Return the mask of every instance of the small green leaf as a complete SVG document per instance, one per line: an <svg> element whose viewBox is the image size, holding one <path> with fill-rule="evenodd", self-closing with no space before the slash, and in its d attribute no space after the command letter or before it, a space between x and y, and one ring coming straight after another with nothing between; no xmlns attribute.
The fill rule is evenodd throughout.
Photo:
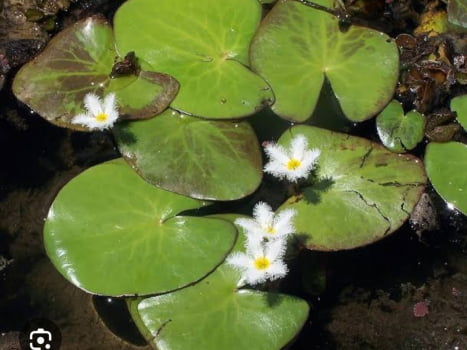
<svg viewBox="0 0 467 350"><path fill-rule="evenodd" d="M180 288L200 279L215 268L225 257L234 244L236 231L233 225L223 220L208 218L177 216L181 211L200 207L206 203L161 190L148 184L142 179L120 158L99 165L87 170L68 183L58 194L49 211L44 230L44 241L47 253L56 267L69 281L88 292L114 296L125 295L161 293Z"/></svg>
<svg viewBox="0 0 467 350"><path fill-rule="evenodd" d="M115 16L115 27L117 47L120 52L135 51L136 55L142 59L158 71L172 75L180 82L181 88L171 107L189 114L216 119L235 118L250 115L272 101L273 95L269 86L263 79L248 69L248 53L250 41L259 23L261 16L261 6L257 0L238 0L234 1L200 0L193 2L182 0L129 0L122 5Z"/></svg>
<svg viewBox="0 0 467 350"><path fill-rule="evenodd" d="M425 165L428 177L435 189L446 202L458 209L464 214L467 215L467 149L467 145L457 142L438 143L432 142L427 147L425 155Z"/></svg>
<svg viewBox="0 0 467 350"><path fill-rule="evenodd" d="M457 120L462 127L467 131L467 95L464 95L453 98L451 101L451 110L457 113Z"/></svg>
<svg viewBox="0 0 467 350"><path fill-rule="evenodd" d="M167 111L151 120L122 123L113 129L120 151L131 165L149 182L164 189L199 199L230 200L241 198L253 192L260 184L262 177L262 165L260 149L255 133L249 124L245 122L217 121L203 120L185 115L171 110Z"/></svg>
<svg viewBox="0 0 467 350"><path fill-rule="evenodd" d="M408 217L423 191L426 180L422 163L416 158L410 155L395 154L387 150L382 146L365 139L308 126L295 126L288 131L279 139L279 144L287 146L294 136L301 134L307 138L310 148L317 148L321 150L316 172L299 194L290 198L280 208L293 208L298 211L294 221L297 233L302 236L305 245L310 249L329 251L354 248L371 243L380 239L399 228Z"/></svg>
<svg viewBox="0 0 467 350"><path fill-rule="evenodd" d="M117 55L114 46L114 41L112 29L105 19L95 16L78 22L62 31L52 39L42 53L21 68L13 83L13 91L18 99L22 101L48 121L56 125L77 130L88 130L85 127L71 123L71 119L76 115L84 112L83 98L86 94L92 92L102 97L109 92L115 91L118 97L119 111L123 118L145 118L150 117L164 110L175 96L179 85L174 79L164 74L142 71L138 77L134 75L122 78L110 79L109 75Z"/></svg>
<svg viewBox="0 0 467 350"><path fill-rule="evenodd" d="M292 121L303 122L310 117L316 106L324 80L328 79L345 115L352 121L362 121L370 118L385 106L392 97L399 72L397 47L391 38L384 34L370 29L353 25L345 32L340 31L337 18L326 12L313 9L295 1L279 1L264 19L252 42L251 51L252 68L270 84L274 92L276 100L272 108L279 116ZM327 1L325 5L331 5L333 1Z"/></svg>
<svg viewBox="0 0 467 350"><path fill-rule="evenodd" d="M389 149L394 152L402 153L412 149L424 138L425 119L421 114L415 111L411 111L404 115L402 105L393 99L377 117L376 120L377 132L383 144Z"/></svg>
<svg viewBox="0 0 467 350"><path fill-rule="evenodd" d="M307 317L308 311L308 304L299 298L282 294L262 292L257 290L237 289L237 284L240 278L239 273L226 264L222 264L211 275L194 285L171 293L144 299L138 306L138 314L132 313L135 318L141 320L145 327L144 334L148 331L153 335L148 340L157 348L171 350L233 350L244 349L267 350L279 350L292 340L302 327ZM243 250L244 234L239 227L239 240L235 246L235 250ZM232 220L237 216L231 215L217 216Z"/></svg>
<svg viewBox="0 0 467 350"><path fill-rule="evenodd" d="M453 24L460 27L467 28L467 2L464 0L449 0L447 8L448 16L448 20Z"/></svg>

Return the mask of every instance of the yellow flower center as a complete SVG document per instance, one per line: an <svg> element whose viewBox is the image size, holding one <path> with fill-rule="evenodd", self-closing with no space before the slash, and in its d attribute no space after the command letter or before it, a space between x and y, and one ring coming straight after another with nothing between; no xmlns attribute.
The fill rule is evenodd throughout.
<svg viewBox="0 0 467 350"><path fill-rule="evenodd" d="M301 166L301 161L297 159L293 158L294 159L290 159L287 163L286 166L288 170L295 170L299 167Z"/></svg>
<svg viewBox="0 0 467 350"><path fill-rule="evenodd" d="M269 234L274 234L276 233L276 229L272 226L267 226L265 231Z"/></svg>
<svg viewBox="0 0 467 350"><path fill-rule="evenodd" d="M267 269L270 265L271 264L269 259L268 258L263 256L264 257L259 257L254 260L254 266L256 269L261 270Z"/></svg>
<svg viewBox="0 0 467 350"><path fill-rule="evenodd" d="M109 116L105 113L100 113L96 116L96 120L100 122L104 122L107 121L108 117Z"/></svg>

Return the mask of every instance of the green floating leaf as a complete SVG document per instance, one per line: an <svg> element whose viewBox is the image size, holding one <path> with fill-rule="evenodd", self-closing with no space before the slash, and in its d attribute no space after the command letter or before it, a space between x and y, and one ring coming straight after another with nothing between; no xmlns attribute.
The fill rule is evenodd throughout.
<svg viewBox="0 0 467 350"><path fill-rule="evenodd" d="M451 101L451 110L457 113L457 120L462 127L467 131L467 95L464 95L453 98Z"/></svg>
<svg viewBox="0 0 467 350"><path fill-rule="evenodd" d="M352 25L345 33L339 30L338 19L326 12L313 9L295 1L280 1L264 19L252 42L251 51L252 68L267 80L274 92L276 100L272 108L279 115L292 121L302 122L308 119L314 110L324 81L328 79L345 115L352 121L362 121L370 118L385 106L392 97L399 73L398 52L396 45L387 35L367 28ZM331 8L332 0L322 2Z"/></svg>
<svg viewBox="0 0 467 350"><path fill-rule="evenodd" d="M463 214L467 215L467 149L467 145L457 142L438 143L432 142L427 146L425 157L425 165L427 174L433 186L443 199L451 205L460 210Z"/></svg>
<svg viewBox="0 0 467 350"><path fill-rule="evenodd" d="M411 111L404 115L402 105L393 99L377 117L376 120L377 132L383 144L392 151L402 153L412 149L424 138L425 119L421 114L415 111Z"/></svg>
<svg viewBox="0 0 467 350"><path fill-rule="evenodd" d="M165 74L142 70L135 76L122 77L110 80L109 87L105 89L105 93L115 92L119 106L120 119L147 119L159 114L167 108L178 92L179 86L178 82L171 76Z"/></svg>
<svg viewBox="0 0 467 350"><path fill-rule="evenodd" d="M145 299L138 306L138 313L132 312L135 318L144 324L143 335L149 331L153 336L148 339L157 349L174 350L233 350L244 349L267 350L279 350L292 340L302 327L308 315L308 306L305 301L288 295L244 289L238 290L237 285L240 278L239 273L224 263L210 275L193 286L167 294ZM243 250L244 235L238 227L240 234L234 250ZM232 220L237 216L227 215L222 217Z"/></svg>
<svg viewBox="0 0 467 350"><path fill-rule="evenodd" d="M248 69L248 53L250 41L259 23L261 15L261 6L257 0L238 0L234 1L200 0L193 2L182 0L129 0L122 5L115 16L115 27L117 47L120 52L135 51L136 55L152 66L156 70L172 75L180 82L181 88L171 107L189 114L216 119L233 118L250 115L272 101L273 97L270 87L263 79Z"/></svg>
<svg viewBox="0 0 467 350"><path fill-rule="evenodd" d="M447 8L448 16L448 20L453 24L460 27L467 28L467 2L464 0L449 0Z"/></svg>
<svg viewBox="0 0 467 350"><path fill-rule="evenodd" d="M279 143L287 147L294 136L301 134L307 138L310 148L317 148L321 151L315 176L310 185L303 188L303 192L290 198L280 208L293 208L297 210L297 215L294 221L297 233L302 236L305 245L310 249L327 251L349 249L371 243L384 237L398 228L408 217L423 191L426 180L422 163L416 158L410 155L394 154L380 145L361 138L308 126L295 126L281 136Z"/></svg>
<svg viewBox="0 0 467 350"><path fill-rule="evenodd" d="M27 64L23 66L16 76L13 85L13 91L18 98L51 123L64 127L79 130L88 130L85 127L70 123L71 119L76 115L84 112L83 99L86 94L92 92L101 96L114 90L117 94L120 114L125 118L147 118L164 110L177 93L178 83L172 78L164 74L142 71L139 76L130 76L122 78L110 79L109 75L117 55L114 46L114 40L111 26L102 17L91 17L78 22L59 33L50 41L44 51Z"/></svg>
<svg viewBox="0 0 467 350"><path fill-rule="evenodd" d="M110 71L116 55L114 47L112 29L105 19L98 17L92 17L85 20L78 22L59 33L50 41L44 51L27 64L23 66L16 76L13 85L13 91L18 99L25 103L47 120L57 125L79 129L83 128L70 123L70 119L75 115L83 111L83 97L89 92L95 92L108 83Z"/></svg>
<svg viewBox="0 0 467 350"><path fill-rule="evenodd" d="M262 177L262 165L260 149L255 133L249 124L245 122L215 121L203 120L168 110L162 114L150 120L126 123L114 127L114 132L120 151L131 165L149 182L164 189L199 199L230 200L241 198L253 192L260 184Z"/></svg>
<svg viewBox="0 0 467 350"><path fill-rule="evenodd" d="M107 295L143 295L165 292L185 286L201 278L214 269L225 257L234 244L236 233L235 226L220 219L178 216L181 211L200 207L206 203L158 189L146 183L121 158L94 167L77 176L61 190L51 206L45 225L44 238L47 253L56 267L69 281L88 292Z"/></svg>

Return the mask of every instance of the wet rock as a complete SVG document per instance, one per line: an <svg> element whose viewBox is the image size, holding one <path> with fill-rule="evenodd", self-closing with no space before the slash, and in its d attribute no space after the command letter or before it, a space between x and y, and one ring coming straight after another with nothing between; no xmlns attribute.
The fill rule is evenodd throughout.
<svg viewBox="0 0 467 350"><path fill-rule="evenodd" d="M455 135L461 132L462 129L460 125L456 124L450 124L446 125L438 126L427 132L426 133L427 138L431 141L438 142L447 142L454 139Z"/></svg>
<svg viewBox="0 0 467 350"><path fill-rule="evenodd" d="M410 216L409 221L411 226L419 237L420 239L424 232L435 231L439 226L436 209L430 197L427 193L423 193L419 201L414 208Z"/></svg>
<svg viewBox="0 0 467 350"><path fill-rule="evenodd" d="M430 141L439 142L447 142L451 140L457 139L460 134L462 130L459 124L453 122L456 118L455 114L448 110L444 109L430 114L426 116L427 121L425 131L425 135Z"/></svg>
<svg viewBox="0 0 467 350"><path fill-rule="evenodd" d="M401 285L399 290L400 298L395 299L391 293L381 290L371 293L369 299L361 300L358 296L368 291L360 289L349 288L339 296L338 304L331 313L331 320L327 328L332 335L338 349L378 349L382 350L403 349L467 349L466 323L467 307L465 294L467 287L465 275L455 274L417 287L409 283ZM452 294L452 288L456 288L456 293ZM464 265L467 260L463 259Z"/></svg>
<svg viewBox="0 0 467 350"><path fill-rule="evenodd" d="M16 349L20 349L19 336L19 332L10 332L6 333L1 333L0 336L0 349L12 349L10 350Z"/></svg>
<svg viewBox="0 0 467 350"><path fill-rule="evenodd" d="M43 46L45 42L41 40L31 39L21 39L19 40L13 40L6 43L5 51L9 61L10 65L13 67L19 66L29 61Z"/></svg>

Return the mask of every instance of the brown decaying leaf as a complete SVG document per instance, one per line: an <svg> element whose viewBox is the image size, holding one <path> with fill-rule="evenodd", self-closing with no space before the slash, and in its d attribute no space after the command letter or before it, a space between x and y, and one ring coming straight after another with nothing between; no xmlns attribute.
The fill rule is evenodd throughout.
<svg viewBox="0 0 467 350"><path fill-rule="evenodd" d="M395 39L400 51L400 55L402 71L396 93L397 98L402 101L406 110L415 108L418 112L426 114L433 112L437 107L448 102L454 87L464 84L467 80L466 74L465 53L462 46L457 43L458 35L452 34L444 34L430 37L426 35L412 36L408 34L401 34Z"/></svg>

